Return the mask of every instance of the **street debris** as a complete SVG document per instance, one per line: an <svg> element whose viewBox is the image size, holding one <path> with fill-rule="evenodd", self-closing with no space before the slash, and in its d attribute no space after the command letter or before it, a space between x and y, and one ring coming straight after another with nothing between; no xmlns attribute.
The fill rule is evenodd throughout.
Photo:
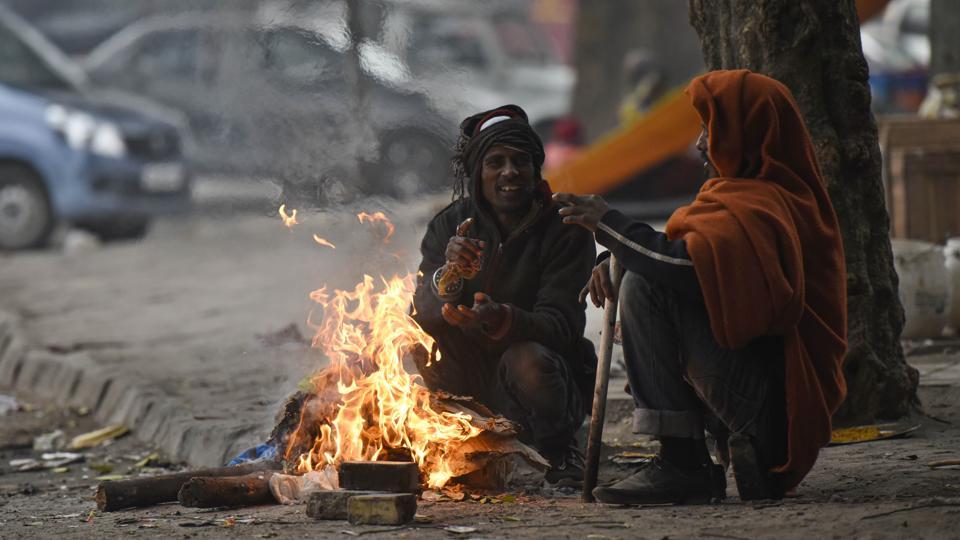
<svg viewBox="0 0 960 540"><path fill-rule="evenodd" d="M26 472L60 468L72 464L81 462L86 458L83 454L64 452L55 452L53 453L42 453L41 459L29 458L14 459L9 461L9 466L18 472Z"/></svg>
<svg viewBox="0 0 960 540"><path fill-rule="evenodd" d="M147 477L132 478L114 481L104 481L98 486L95 498L99 511L114 511L129 508L150 506L161 503L177 501L179 493L184 484L196 477L217 477L240 476L279 468L279 464L272 462L260 462L249 464L198 470Z"/></svg>
<svg viewBox="0 0 960 540"><path fill-rule="evenodd" d="M944 460L939 460L928 463L927 466L931 468L959 467L960 467L960 459L948 459Z"/></svg>
<svg viewBox="0 0 960 540"><path fill-rule="evenodd" d="M917 430L922 425L918 423L902 422L904 423L878 424L874 424L845 428L833 429L829 446L861 443L888 439L905 436Z"/></svg>
<svg viewBox="0 0 960 540"><path fill-rule="evenodd" d="M33 441L33 449L37 451L46 452L61 450L66 446L66 438L65 434L60 428L51 432L35 437Z"/></svg>
<svg viewBox="0 0 960 540"><path fill-rule="evenodd" d="M120 424L115 424L83 434L74 437L69 444L69 448L74 450L94 447L125 435L129 432L128 428Z"/></svg>
<svg viewBox="0 0 960 540"><path fill-rule="evenodd" d="M17 400L12 396L0 394L0 416L4 416L12 412L19 411L21 406Z"/></svg>
<svg viewBox="0 0 960 540"><path fill-rule="evenodd" d="M478 529L475 527L454 525L443 527L443 530L456 534L469 534L477 531Z"/></svg>

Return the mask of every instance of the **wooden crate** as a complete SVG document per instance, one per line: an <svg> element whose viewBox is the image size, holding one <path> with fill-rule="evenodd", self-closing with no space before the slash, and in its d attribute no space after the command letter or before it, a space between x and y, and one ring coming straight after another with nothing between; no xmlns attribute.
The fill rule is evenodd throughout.
<svg viewBox="0 0 960 540"><path fill-rule="evenodd" d="M948 238L960 235L960 120L928 119L895 116L878 119L883 160L883 176L887 200L887 208L891 218L891 236L897 238L909 238L941 243Z"/></svg>

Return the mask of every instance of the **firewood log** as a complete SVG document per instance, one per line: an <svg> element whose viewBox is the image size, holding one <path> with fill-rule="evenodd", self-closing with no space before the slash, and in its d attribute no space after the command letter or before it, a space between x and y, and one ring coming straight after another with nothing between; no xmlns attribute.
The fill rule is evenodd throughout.
<svg viewBox="0 0 960 540"><path fill-rule="evenodd" d="M263 471L257 473L236 477L194 477L184 484L179 491L178 498L181 505L188 507L202 508L251 506L265 504L277 504L269 488L269 479L275 473L268 471Z"/></svg>

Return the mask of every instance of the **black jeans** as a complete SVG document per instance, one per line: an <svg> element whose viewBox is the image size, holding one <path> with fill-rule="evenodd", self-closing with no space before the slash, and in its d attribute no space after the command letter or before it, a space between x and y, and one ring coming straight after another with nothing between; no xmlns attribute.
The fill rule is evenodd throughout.
<svg viewBox="0 0 960 540"><path fill-rule="evenodd" d="M473 397L494 411L519 424L522 428L519 438L546 454L558 453L574 440L575 433L585 419L581 395L562 356L556 352L535 342L515 343L504 350L492 352L458 331L451 331L457 333L456 338L441 337L438 341L442 358L428 366L423 358L418 357L417 366L428 388Z"/></svg>
<svg viewBox="0 0 960 540"><path fill-rule="evenodd" d="M705 306L682 298L673 290L650 281L633 272L627 272L622 281L619 304L624 352L629 383L637 407L634 414L634 431L654 436L703 438L705 429L718 436L726 431L754 436L763 435L772 408L783 407L782 372L783 341L780 337L759 338L742 350L731 350L720 347L713 336Z"/></svg>

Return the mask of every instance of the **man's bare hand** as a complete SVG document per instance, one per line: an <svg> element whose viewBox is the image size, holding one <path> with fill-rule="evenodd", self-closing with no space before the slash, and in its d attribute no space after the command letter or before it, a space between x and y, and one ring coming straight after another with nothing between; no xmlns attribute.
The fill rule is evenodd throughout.
<svg viewBox="0 0 960 540"><path fill-rule="evenodd" d="M591 231L595 232L600 221L610 208L603 198L597 195L589 195L579 196L569 193L558 193L553 195L553 200L564 207L559 209L559 214L563 219L563 223L579 225Z"/></svg>
<svg viewBox="0 0 960 540"><path fill-rule="evenodd" d="M441 309L442 315L446 322L452 326L461 327L478 326L488 332L494 331L502 324L505 313L503 305L495 302L486 294L478 292L474 294L474 307L468 307L462 304L455 306L451 303L444 304Z"/></svg>
<svg viewBox="0 0 960 540"><path fill-rule="evenodd" d="M457 235L450 238L446 249L445 256L447 261L469 268L481 259L483 249L486 245L484 241Z"/></svg>
<svg viewBox="0 0 960 540"><path fill-rule="evenodd" d="M610 271L610 257L601 262L593 269L592 274L588 282L580 292L579 299L581 303L585 302L587 295L589 295L593 304L599 308L603 307L605 299L613 300L617 293L611 280Z"/></svg>

